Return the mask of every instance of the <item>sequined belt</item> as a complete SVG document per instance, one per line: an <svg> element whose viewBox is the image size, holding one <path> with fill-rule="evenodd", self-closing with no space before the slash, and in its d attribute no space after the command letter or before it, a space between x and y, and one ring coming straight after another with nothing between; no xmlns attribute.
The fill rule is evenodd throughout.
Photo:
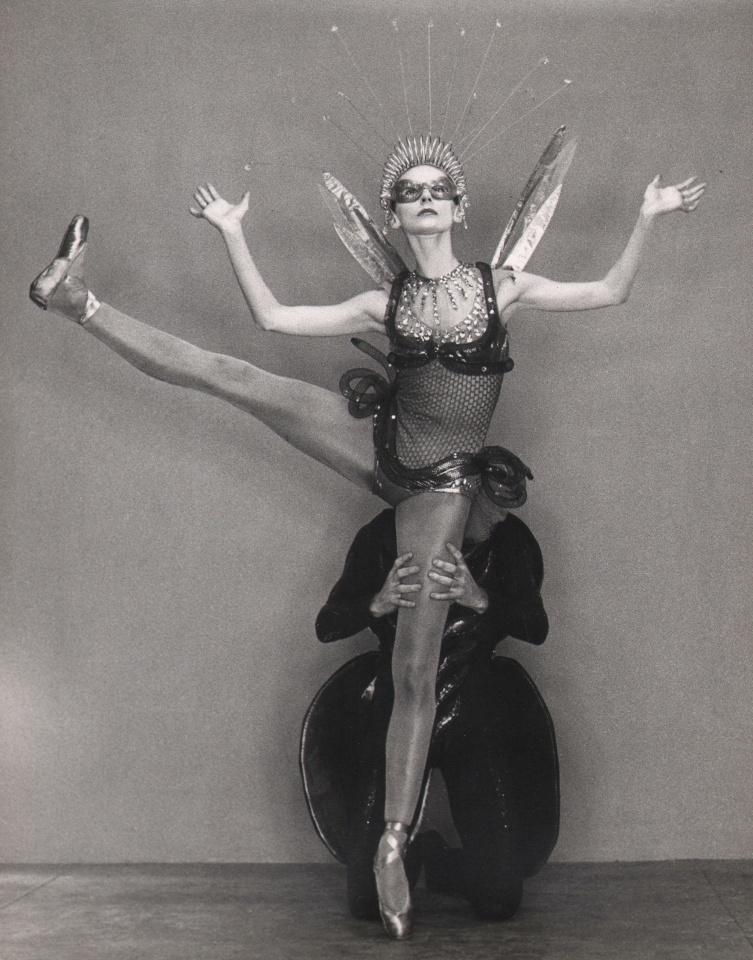
<svg viewBox="0 0 753 960"><path fill-rule="evenodd" d="M428 491L441 487L447 487L467 477L480 476L482 486L487 496L499 507L508 509L520 507L527 499L526 481L534 477L529 468L512 452L500 446L489 446L474 454L461 451L425 467L411 469L402 465L394 454L394 442L391 442L390 419L378 415L375 425L375 436L379 464L385 475L390 481L406 489L417 492Z"/></svg>

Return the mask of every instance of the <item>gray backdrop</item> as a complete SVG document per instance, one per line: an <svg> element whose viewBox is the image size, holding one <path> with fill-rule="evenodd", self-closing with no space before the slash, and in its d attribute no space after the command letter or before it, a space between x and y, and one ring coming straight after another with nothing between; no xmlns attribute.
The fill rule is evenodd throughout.
<svg viewBox="0 0 753 960"><path fill-rule="evenodd" d="M231 199L252 189L247 233L265 279L286 302L331 302L353 295L369 283L335 236L315 187L322 169L332 170L376 213L376 165L321 119L344 89L376 115L328 26L335 21L392 115L401 112L399 63L390 23L396 5L377 3L264 4L253 0L48 0L3 3L2 304L2 753L0 856L8 861L312 861L328 859L308 820L297 773L298 730L307 703L334 667L369 645L365 637L327 648L316 643L312 625L356 529L381 508L378 501L290 449L249 417L206 397L149 381L71 323L37 310L27 299L28 282L53 254L68 218L81 211L93 220L90 285L107 302L188 340L335 389L340 372L361 362L347 340L288 339L253 329L216 233L186 213L195 184L210 180ZM562 121L581 142L558 212L530 269L561 279L598 279L615 260L629 232L645 185L659 171L670 182L696 173L711 184L701 210L659 223L630 302L619 308L580 314L521 313L511 324L515 371L508 377L490 439L519 452L537 476L522 516L540 539L548 569L544 592L553 628L544 648L505 645L534 675L551 707L561 747L563 820L557 858L571 860L753 856L750 768L753 719L749 622L751 290L750 116L752 11L748 2L511 2L503 4L412 3L401 24L415 120L426 105L425 23L434 16L434 118L442 108L461 23L468 27L457 75L459 100L468 95L496 15L504 18L471 111L482 120L542 54L553 61L533 90L543 96L567 76L572 86L469 163L470 229L457 238L461 256L487 257L542 146ZM497 129L526 109L518 98Z"/></svg>

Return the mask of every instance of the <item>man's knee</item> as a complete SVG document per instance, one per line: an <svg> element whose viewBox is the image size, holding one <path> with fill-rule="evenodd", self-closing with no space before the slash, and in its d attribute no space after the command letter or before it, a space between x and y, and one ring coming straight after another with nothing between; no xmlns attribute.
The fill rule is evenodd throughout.
<svg viewBox="0 0 753 960"><path fill-rule="evenodd" d="M469 890L467 896L475 911L480 918L493 921L503 921L512 919L517 913L521 903L523 894L523 880L510 880L504 881L498 881Z"/></svg>
<svg viewBox="0 0 753 960"><path fill-rule="evenodd" d="M349 911L353 918L363 920L378 920L380 916L377 892L373 870L373 857L352 858L347 865L347 896Z"/></svg>

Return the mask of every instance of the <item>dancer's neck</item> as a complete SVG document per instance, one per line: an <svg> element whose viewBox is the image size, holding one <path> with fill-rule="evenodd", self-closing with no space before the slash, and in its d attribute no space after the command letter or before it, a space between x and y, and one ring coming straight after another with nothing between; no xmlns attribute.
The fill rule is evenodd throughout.
<svg viewBox="0 0 753 960"><path fill-rule="evenodd" d="M459 261L453 252L450 232L440 234L426 235L408 235L408 241L415 258L417 272L422 276L428 278L439 278L449 273L458 265Z"/></svg>

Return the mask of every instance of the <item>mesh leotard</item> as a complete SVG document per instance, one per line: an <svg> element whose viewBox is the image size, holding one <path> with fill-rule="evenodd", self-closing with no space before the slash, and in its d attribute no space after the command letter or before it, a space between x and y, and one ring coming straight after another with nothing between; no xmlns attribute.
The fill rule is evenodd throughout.
<svg viewBox="0 0 753 960"><path fill-rule="evenodd" d="M373 413L377 477L408 495L430 490L450 490L474 497L482 482L488 493L502 506L520 506L526 499L525 481L531 472L515 455L500 447L483 447L505 373L512 368L507 331L500 322L490 266L477 263L482 282L486 320L484 330L470 342L438 342L430 337L423 339L400 332L395 321L403 287L410 274L404 270L393 283L385 319L391 350L388 360L360 341L353 341L385 365L391 383L363 368L347 372L341 380L341 390L350 401L349 412L358 417Z"/></svg>

